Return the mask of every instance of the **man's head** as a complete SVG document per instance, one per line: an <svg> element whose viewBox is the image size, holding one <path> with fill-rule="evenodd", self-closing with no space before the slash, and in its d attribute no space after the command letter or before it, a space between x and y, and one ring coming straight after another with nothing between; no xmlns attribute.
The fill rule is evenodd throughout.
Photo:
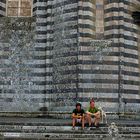
<svg viewBox="0 0 140 140"><path fill-rule="evenodd" d="M79 103L76 104L76 109L79 110L81 109L81 104Z"/></svg>
<svg viewBox="0 0 140 140"><path fill-rule="evenodd" d="M90 107L93 108L94 108L95 104L95 103L92 99L90 102Z"/></svg>

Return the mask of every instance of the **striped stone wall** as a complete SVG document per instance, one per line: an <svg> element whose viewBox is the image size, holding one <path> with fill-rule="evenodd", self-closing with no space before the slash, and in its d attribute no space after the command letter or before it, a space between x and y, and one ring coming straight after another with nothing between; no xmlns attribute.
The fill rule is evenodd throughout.
<svg viewBox="0 0 140 140"><path fill-rule="evenodd" d="M47 18L49 13L47 13L48 11L47 6L49 6L49 4L47 4L51 1L45 0L33 0L33 15L36 19L36 34L35 53L35 63L32 67L34 71L33 77L33 81L36 83L36 87L32 90L32 93L36 102L38 102L39 106L40 109L44 107L48 106L48 101L46 101L48 96L46 96L49 84L50 71L48 71L50 64L50 53L47 52L51 49L47 46L47 33L48 29L47 24Z"/></svg>
<svg viewBox="0 0 140 140"><path fill-rule="evenodd" d="M1 17L0 20L0 110L3 111L34 111L38 109L38 100L37 102L34 96L36 93L32 91L37 87L38 87L33 79L34 77L34 69L32 68L35 63L36 63L34 57L35 52L34 48L35 40L35 22L34 18L15 18Z"/></svg>
<svg viewBox="0 0 140 140"><path fill-rule="evenodd" d="M95 1L85 0L87 1L79 1L78 4L76 0L68 1L70 0L63 0L65 1L58 2L54 1L53 9L54 13L54 18L53 16L54 23L54 27L56 23L59 27L60 31L56 29L55 28L53 33L54 37L58 36L60 36L53 40L56 45L52 46L54 47L52 52L53 54L52 62L53 68L53 76L52 91L53 89L52 96L52 102L54 102L55 109L57 107L57 111L58 109L66 107L65 109L69 110L70 108L68 107L74 106L76 101L80 101L84 103L84 102L89 100L90 98L87 99L88 93L91 92L90 88L85 87L91 83L83 82L84 78L87 74L88 70L83 70L87 63L88 66L87 60L85 60L85 57L90 56L88 55L90 48L90 41L95 38ZM60 30L64 30L64 35L65 37L62 36L63 32ZM57 11L58 15L56 15L55 11ZM60 41L64 39L64 43ZM61 60L59 56L63 57L61 58ZM87 92L84 91L87 89ZM93 94L90 95L93 97ZM61 14L59 13L61 10ZM60 20L60 22L57 21ZM57 51L57 56L56 54Z"/></svg>
<svg viewBox="0 0 140 140"><path fill-rule="evenodd" d="M128 109L130 105L135 106L139 100L139 73L138 50L137 39L138 35L137 31L139 27L133 23L132 15L132 10L127 9L135 9L134 2L132 4L128 1L121 1L119 2L114 0L110 1L104 1L104 12L104 25L98 27L104 28L101 39L102 37L106 40L113 40L112 48L111 46L108 54L105 53L101 58L92 49L93 45L91 44L92 40L96 39L98 33L97 27L95 28L96 23L97 25L96 13L97 15L96 9L99 5L98 6L94 3L98 1L93 1L87 0L78 2L74 0L70 2L71 1L65 0L60 2L53 0L55 1L48 1L47 14L48 12L47 21L47 48L50 48L47 54L51 55L47 63L49 63L47 71L50 72L46 79L49 79L48 86L45 87L47 92L46 96L48 102L51 103L51 107L57 106L59 108L65 106L66 99L78 101L82 102L85 107L90 98L95 98L97 104L103 106L108 110L117 112ZM72 51L68 49L67 42L69 38L70 46L74 46L74 52L70 53ZM71 62L71 58L75 59ZM67 22L70 26L68 28ZM60 14L55 14L58 12ZM102 59L100 62L99 59ZM67 49L64 51L63 49ZM62 57L60 60L60 56Z"/></svg>
<svg viewBox="0 0 140 140"><path fill-rule="evenodd" d="M0 17L2 17L6 15L6 0L0 0Z"/></svg>
<svg viewBox="0 0 140 140"><path fill-rule="evenodd" d="M77 91L77 59L78 61L77 51L78 47L77 42L77 28L78 10L77 12L78 5L76 0L64 0L60 1L54 0L53 3L52 13L53 15L53 25L50 25L51 28L53 32L52 33L52 43L53 47L52 54L52 86L51 99L53 103L51 106L55 108L57 110L64 107L68 110L68 108L76 97ZM67 108L66 106L67 103Z"/></svg>
<svg viewBox="0 0 140 140"><path fill-rule="evenodd" d="M34 59L34 63L30 63L30 65L33 85L30 87L30 91L27 92L30 100L36 105L34 110L38 110L44 107L49 107L50 110L60 110L65 106L67 110L74 105L76 101L80 101L86 107L91 98L94 98L97 104L103 107L108 111L130 111L132 107L138 110L140 99L140 76L139 43L140 29L139 25L135 24L132 16L132 12L138 10L140 4L139 0L79 0L77 3L77 0L33 0L33 15L36 20L35 30ZM95 49L105 41L112 40L112 45L108 51L103 48L102 52L100 53ZM0 0L0 16L5 16L5 0ZM4 100L12 100L12 94L8 98ZM98 14L102 13L100 18Z"/></svg>
<svg viewBox="0 0 140 140"><path fill-rule="evenodd" d="M132 18L132 12L135 8L136 9L134 5L136 5L140 4L140 2L135 0L134 1L124 0L125 1L119 0L121 1L114 0L110 1L106 0L105 3L105 39L113 39L114 44L113 45L113 51L110 60L113 66L112 67L114 70L114 77L116 74L116 86L118 83L118 87L116 88L116 92L114 93L116 100L116 104L118 101L118 108L121 110L125 110L138 105L139 100L140 102L139 85L140 85L139 80L139 74L138 47L138 27L135 23L134 25L134 21ZM135 107L137 111L138 108L139 107ZM115 69L116 66L116 71Z"/></svg>

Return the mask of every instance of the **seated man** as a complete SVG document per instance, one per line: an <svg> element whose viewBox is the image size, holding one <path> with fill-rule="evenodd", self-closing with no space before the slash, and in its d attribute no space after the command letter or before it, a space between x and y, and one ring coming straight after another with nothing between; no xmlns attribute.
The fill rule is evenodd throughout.
<svg viewBox="0 0 140 140"><path fill-rule="evenodd" d="M85 113L83 109L82 110L81 105L82 104L78 103L77 102L76 107L73 111L72 116L72 125L74 130L75 128L75 124L78 123L82 123L82 129L84 129L84 113Z"/></svg>
<svg viewBox="0 0 140 140"><path fill-rule="evenodd" d="M95 103L93 99L90 101L90 106L87 111L86 113L86 117L90 127L93 121L93 125L94 123L95 127L99 127L100 115L100 111L96 106L95 108Z"/></svg>

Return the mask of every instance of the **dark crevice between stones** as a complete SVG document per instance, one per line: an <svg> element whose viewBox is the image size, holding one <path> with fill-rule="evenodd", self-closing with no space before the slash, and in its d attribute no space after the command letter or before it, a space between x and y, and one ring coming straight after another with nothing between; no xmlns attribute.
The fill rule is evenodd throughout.
<svg viewBox="0 0 140 140"><path fill-rule="evenodd" d="M134 18L134 23L135 23L139 25L140 25L140 11L134 11L132 14L133 20Z"/></svg>

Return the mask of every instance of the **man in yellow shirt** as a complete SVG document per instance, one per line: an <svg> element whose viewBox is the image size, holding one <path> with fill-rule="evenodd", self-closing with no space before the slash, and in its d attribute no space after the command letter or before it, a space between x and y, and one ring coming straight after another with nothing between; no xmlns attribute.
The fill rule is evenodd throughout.
<svg viewBox="0 0 140 140"><path fill-rule="evenodd" d="M99 127L100 115L100 111L96 106L95 108L95 103L93 99L90 101L90 106L86 112L86 117L90 127L92 123L94 124L97 129Z"/></svg>

